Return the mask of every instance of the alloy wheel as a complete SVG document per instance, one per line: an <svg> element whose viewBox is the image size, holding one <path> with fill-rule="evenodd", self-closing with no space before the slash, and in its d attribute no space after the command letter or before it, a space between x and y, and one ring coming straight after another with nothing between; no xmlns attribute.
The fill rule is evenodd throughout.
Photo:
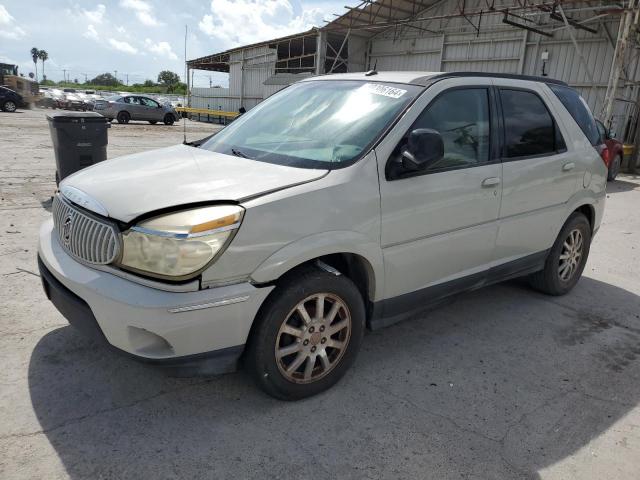
<svg viewBox="0 0 640 480"><path fill-rule="evenodd" d="M10 112L15 112L16 108L16 104L12 101L7 101L6 103L5 101L4 107L5 111Z"/></svg>
<svg viewBox="0 0 640 480"><path fill-rule="evenodd" d="M307 297L296 305L289 313L281 325L276 338L275 351L276 361L280 373L288 380L295 383L309 383L314 382L330 373L339 363L347 349L351 334L352 326L351 314L345 302L335 294L325 293L318 293Z"/></svg>
<svg viewBox="0 0 640 480"><path fill-rule="evenodd" d="M563 245L561 253L559 257L558 275L562 281L567 282L572 279L573 276L578 269L582 258L584 244L582 232L578 229L573 229L570 232Z"/></svg>

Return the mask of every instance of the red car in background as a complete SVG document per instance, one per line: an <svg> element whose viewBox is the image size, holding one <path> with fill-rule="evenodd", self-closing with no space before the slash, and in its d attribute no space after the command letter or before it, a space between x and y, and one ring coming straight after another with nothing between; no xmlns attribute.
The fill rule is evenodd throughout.
<svg viewBox="0 0 640 480"><path fill-rule="evenodd" d="M607 152L603 152L602 155L608 169L608 180L611 181L615 179L619 172L624 155L623 148L623 143L616 139L615 138L615 134L606 128L602 121L596 120L597 126L600 133L607 148Z"/></svg>

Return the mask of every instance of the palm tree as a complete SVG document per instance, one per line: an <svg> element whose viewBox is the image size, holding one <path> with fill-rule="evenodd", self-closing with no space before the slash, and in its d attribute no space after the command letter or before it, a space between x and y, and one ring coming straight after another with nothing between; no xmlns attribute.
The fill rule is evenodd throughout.
<svg viewBox="0 0 640 480"><path fill-rule="evenodd" d="M31 54L35 69L35 77L36 81L38 80L37 75L37 61L39 57L39 50L35 47L33 48L32 48L30 52Z"/></svg>
<svg viewBox="0 0 640 480"><path fill-rule="evenodd" d="M45 50L40 50L38 53L38 57L42 62L42 72L43 80L47 78L45 78L44 67L44 62L49 59L48 54Z"/></svg>

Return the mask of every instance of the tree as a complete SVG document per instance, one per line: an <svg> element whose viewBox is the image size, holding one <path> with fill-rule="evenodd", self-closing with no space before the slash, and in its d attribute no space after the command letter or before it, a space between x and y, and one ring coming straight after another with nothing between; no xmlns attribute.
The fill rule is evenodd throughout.
<svg viewBox="0 0 640 480"><path fill-rule="evenodd" d="M35 74L36 80L37 82L37 62L39 58L39 50L35 47L33 47L30 51L31 55L34 64L35 70Z"/></svg>
<svg viewBox="0 0 640 480"><path fill-rule="evenodd" d="M145 87L154 87L155 85L155 83L151 80L148 79L147 81L146 79L143 85Z"/></svg>
<svg viewBox="0 0 640 480"><path fill-rule="evenodd" d="M89 83L94 85L111 86L117 86L121 84L112 74L107 72L99 75L92 79Z"/></svg>
<svg viewBox="0 0 640 480"><path fill-rule="evenodd" d="M42 62L42 72L43 78L47 78L45 76L44 64L47 59L48 61L48 53L44 50L40 50L38 53L38 57Z"/></svg>
<svg viewBox="0 0 640 480"><path fill-rule="evenodd" d="M166 70L159 72L157 81L163 85L167 87L167 91L169 92L173 91L176 85L180 83L180 79L179 75L173 72Z"/></svg>
<svg viewBox="0 0 640 480"><path fill-rule="evenodd" d="M79 84L79 82L77 78L75 78L74 81L75 84Z"/></svg>

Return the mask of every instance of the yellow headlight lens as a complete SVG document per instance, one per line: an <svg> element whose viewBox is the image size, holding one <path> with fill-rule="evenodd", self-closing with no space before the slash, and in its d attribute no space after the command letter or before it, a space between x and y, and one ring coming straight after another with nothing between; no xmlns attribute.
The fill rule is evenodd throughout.
<svg viewBox="0 0 640 480"><path fill-rule="evenodd" d="M164 278L181 279L187 278L208 265L227 245L240 224L244 211L241 207L233 205L219 205L221 206L206 207L174 213L158 217L142 222L123 234L123 255L120 263L124 268Z"/></svg>

